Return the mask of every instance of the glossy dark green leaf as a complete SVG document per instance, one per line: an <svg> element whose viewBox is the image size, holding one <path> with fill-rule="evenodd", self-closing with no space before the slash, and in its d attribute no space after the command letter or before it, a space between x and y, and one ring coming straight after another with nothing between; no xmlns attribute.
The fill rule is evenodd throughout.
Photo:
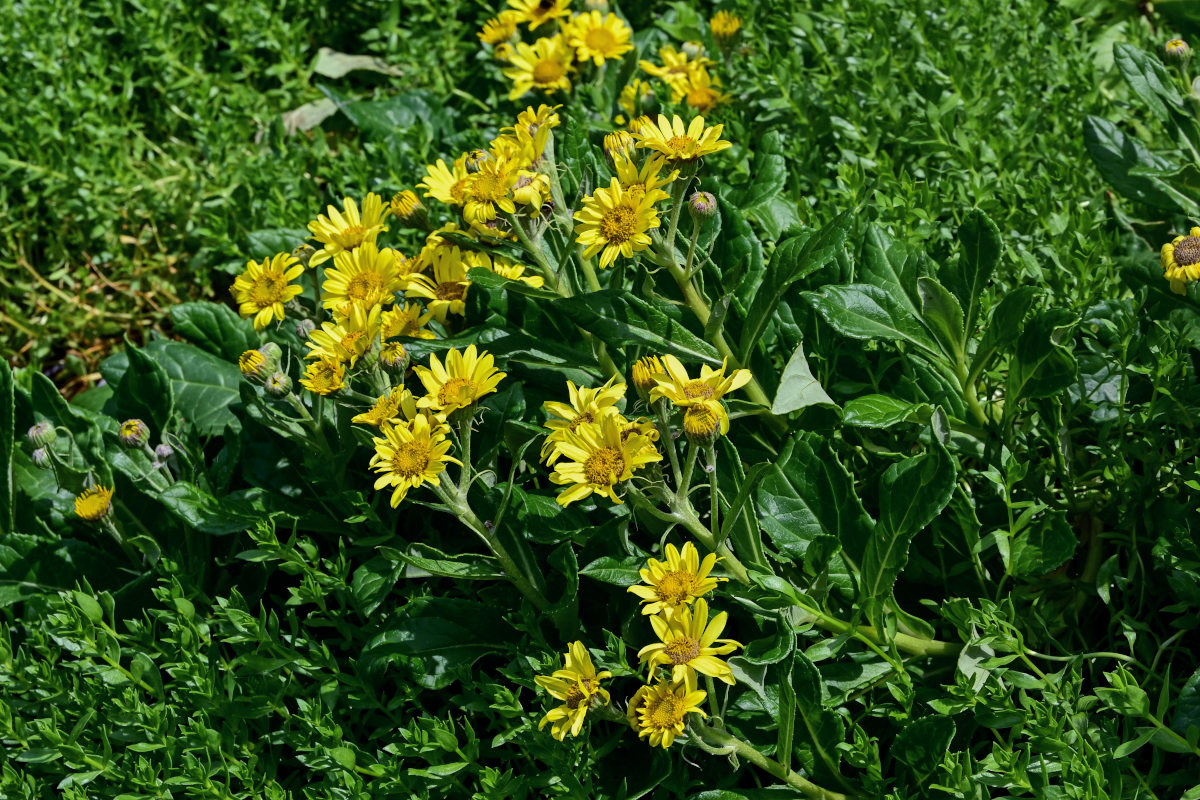
<svg viewBox="0 0 1200 800"><path fill-rule="evenodd" d="M535 288L520 280L510 280L488 269L477 267L468 270L468 276L473 286L477 286L491 290L501 290L541 299L557 299L561 296L555 292L540 288Z"/></svg>
<svg viewBox="0 0 1200 800"><path fill-rule="evenodd" d="M1187 736L1190 728L1200 728L1200 668L1198 668L1185 683L1176 700L1170 723L1171 728L1181 735Z"/></svg>
<svg viewBox="0 0 1200 800"><path fill-rule="evenodd" d="M1050 510L1040 515L1015 537L1010 544L1010 569L1012 574L1019 577L1033 578L1044 575L1056 569L1071 558L1078 544L1078 539L1068 519L1065 511Z"/></svg>
<svg viewBox="0 0 1200 800"><path fill-rule="evenodd" d="M1167 71L1160 59L1140 47L1124 42L1116 42L1113 47L1114 63L1134 93L1161 122L1170 123L1173 112L1177 112L1183 108L1183 99L1178 90L1174 79Z"/></svg>
<svg viewBox="0 0 1200 800"><path fill-rule="evenodd" d="M805 299L817 310L830 326L843 335L854 339L875 340L880 339L911 344L933 354L940 352L937 343L919 319L888 291L869 284L847 284L824 287L818 290L804 293Z"/></svg>
<svg viewBox="0 0 1200 800"><path fill-rule="evenodd" d="M444 553L425 543L413 543L403 550L392 547L380 547L379 551L382 556L405 567L403 574L406 579L418 579L432 576L472 580L494 580L503 578L503 573L497 568L490 557L470 553L453 555Z"/></svg>
<svg viewBox="0 0 1200 800"><path fill-rule="evenodd" d="M190 527L202 532L214 535L227 535L246 530L259 522L263 517L246 504L229 497L217 498L191 483L179 481L166 490L153 495L179 519Z"/></svg>
<svg viewBox="0 0 1200 800"><path fill-rule="evenodd" d="M1006 294L993 310L988 324L978 346L969 373L973 377L984 368L993 355L1006 351L1019 336L1022 330L1024 320L1038 294L1038 290L1033 287L1021 286Z"/></svg>
<svg viewBox="0 0 1200 800"><path fill-rule="evenodd" d="M637 557L615 558L606 556L597 559L588 564L579 571L580 574L601 582L624 588L641 582L640 569L645 566L646 559Z"/></svg>
<svg viewBox="0 0 1200 800"><path fill-rule="evenodd" d="M915 316L919 313L919 298L917 292L917 279L927 274L929 270L927 259L919 248L907 242L895 240L877 225L872 224L866 227L863 252L857 275L862 282L874 285L889 292Z"/></svg>
<svg viewBox="0 0 1200 800"><path fill-rule="evenodd" d="M957 298L938 282L932 278L923 277L918 279L918 292L921 299L921 315L928 329L937 340L943 352L954 364L964 352L964 314Z"/></svg>
<svg viewBox="0 0 1200 800"><path fill-rule="evenodd" d="M207 302L190 302L171 306L170 315L176 331L198 347L229 362L235 362L243 352L260 346L260 340L250 321L242 318L228 306Z"/></svg>
<svg viewBox="0 0 1200 800"><path fill-rule="evenodd" d="M150 427L152 436L159 437L166 433L174 408L174 394L171 381L155 354L129 344L125 351L127 367L116 380L110 379L111 372L105 372L105 377L116 385L113 398L114 407L122 419L135 418L144 420Z"/></svg>
<svg viewBox="0 0 1200 800"><path fill-rule="evenodd" d="M297 246L310 242L311 233L306 228L271 228L252 232L247 235L243 244L244 261L261 261L281 253L291 253Z"/></svg>
<svg viewBox="0 0 1200 800"><path fill-rule="evenodd" d="M1017 340L1014 359L1010 362L1006 393L1006 411L1012 409L1018 399L1052 397L1075 382L1078 366L1074 355L1063 341L1068 341L1077 319L1073 313L1065 309L1055 308L1035 314L1025 324Z"/></svg>
<svg viewBox="0 0 1200 800"><path fill-rule="evenodd" d="M984 291L990 282L1003 251L1003 245L998 228L992 220L979 209L969 211L958 231L958 238L961 246L960 257L947 265L939 272L943 283L957 298L962 309L964 328L968 333L974 329Z"/></svg>
<svg viewBox="0 0 1200 800"><path fill-rule="evenodd" d="M839 748L843 741L843 728L837 715L825 707L821 676L812 661L802 652L796 651L792 665L792 683L795 695L797 713L796 740L805 768L825 781L835 777L840 780L839 764L841 759L841 752Z"/></svg>
<svg viewBox="0 0 1200 800"><path fill-rule="evenodd" d="M933 772L942 761L949 750L956 731L956 726L951 718L942 716L922 717L908 722L896 737L890 750L894 757L914 770L919 776L923 777Z"/></svg>
<svg viewBox="0 0 1200 800"><path fill-rule="evenodd" d="M1121 194L1131 199L1161 209L1181 212L1195 218L1200 216L1200 205L1191 197L1174 189L1168 181L1136 174L1135 169L1140 168L1169 172L1181 167L1152 152L1137 139L1126 136L1116 125L1100 117L1088 116L1084 125L1085 146L1103 177Z"/></svg>
<svg viewBox="0 0 1200 800"><path fill-rule="evenodd" d="M715 365L721 362L716 349L650 303L626 292L606 290L555 301L555 306L572 319L583 329L589 331L608 344L617 346L638 345L663 354L671 354L689 362L703 362Z"/></svg>
<svg viewBox="0 0 1200 800"><path fill-rule="evenodd" d="M163 340L151 340L144 349L163 369L169 378L176 402L175 411L203 435L213 435L221 433L227 425L240 430L240 422L231 407L239 403L242 377L236 363L227 362L190 344ZM105 360L100 369L110 383L119 384L128 368L129 360L127 352L121 352Z"/></svg>
<svg viewBox="0 0 1200 800"><path fill-rule="evenodd" d="M776 396L772 405L772 413L782 415L816 404L835 405L820 383L811 373L801 345L796 348L784 369Z"/></svg>
<svg viewBox="0 0 1200 800"><path fill-rule="evenodd" d="M925 403L916 403L900 399L890 395L872 394L853 399L845 404L843 419L844 424L856 427L885 429L898 424L909 422L927 423L932 412L932 407Z"/></svg>
<svg viewBox="0 0 1200 800"><path fill-rule="evenodd" d="M368 560L355 569L350 585L351 593L356 604L363 614L371 614L380 606L390 593L404 570L405 562L392 560L381 555Z"/></svg>

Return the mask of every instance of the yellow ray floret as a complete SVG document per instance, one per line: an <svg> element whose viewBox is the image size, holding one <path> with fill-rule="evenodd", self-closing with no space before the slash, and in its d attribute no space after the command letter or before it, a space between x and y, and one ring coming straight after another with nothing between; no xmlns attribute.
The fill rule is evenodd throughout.
<svg viewBox="0 0 1200 800"><path fill-rule="evenodd" d="M417 303L397 304L391 309L382 312L380 316L380 331L381 339L385 341L397 337L405 337L429 340L437 338L435 333L425 328L435 315L426 311Z"/></svg>
<svg viewBox="0 0 1200 800"><path fill-rule="evenodd" d="M608 188L598 188L592 196L585 198L583 208L573 216L580 224L577 229L577 242L585 246L585 258L600 252L600 267L609 267L618 256L629 258L636 252L647 249L652 243L647 231L660 225L659 217L653 206L654 194L636 196L625 191L618 178L613 178Z"/></svg>
<svg viewBox="0 0 1200 800"><path fill-rule="evenodd" d="M310 222L307 227L315 239L323 245L321 249L316 251L308 262L310 267L319 266L339 252L353 249L366 242L374 242L379 234L387 230L384 220L388 210L380 196L372 192L366 196L361 214L353 198L345 197L342 212L331 205L327 206L327 215L319 215L317 220Z"/></svg>
<svg viewBox="0 0 1200 800"><path fill-rule="evenodd" d="M334 267L326 270L322 286L324 308L334 309L348 302L354 303L365 309L394 302L396 293L401 290L406 282L401 276L395 252L387 248L380 250L374 242L366 242L353 250L340 252L333 257Z"/></svg>
<svg viewBox="0 0 1200 800"><path fill-rule="evenodd" d="M449 413L472 405L485 395L497 391L497 385L508 375L495 369L493 356L485 351L477 351L475 344L470 346L464 351L449 349L444 367L436 354L430 355L430 367L417 366L413 368L428 394L417 401L420 408L430 408L443 413Z"/></svg>
<svg viewBox="0 0 1200 800"><path fill-rule="evenodd" d="M627 590L638 596L643 604L642 613L647 615L656 614L668 608L676 608L687 605L717 588L719 582L728 579L709 576L719 558L710 552L702 561L694 544L687 542L680 551L672 543L665 546L666 562L651 558L647 561L647 567L640 570L642 584L631 586Z"/></svg>
<svg viewBox="0 0 1200 800"><path fill-rule="evenodd" d="M669 185L679 176L679 170L672 170L665 176L660 175L666 163L666 158L661 155L655 155L647 159L640 169L630 157L618 155L613 158L613 165L624 192L636 201L642 197L648 197L653 204L670 196L662 187Z"/></svg>
<svg viewBox="0 0 1200 800"><path fill-rule="evenodd" d="M427 301L427 308L441 324L445 324L448 314L464 315L466 309L465 298L470 285L467 275L467 266L463 258L463 254L457 246L437 246L421 254L422 259L428 258L432 268L432 277L424 275L414 275L410 277L406 294L407 298L421 298Z"/></svg>
<svg viewBox="0 0 1200 800"><path fill-rule="evenodd" d="M535 682L563 704L549 711L539 723L539 730L549 723L553 737L562 742L566 735L574 737L579 735L588 710L595 704L607 705L610 701L609 692L600 686L600 681L611 677L612 673L608 670L597 672L586 648L581 641L573 642L565 656L565 666L548 676L535 675Z"/></svg>
<svg viewBox="0 0 1200 800"><path fill-rule="evenodd" d="M391 507L397 507L410 490L427 483L436 486L440 485L440 476L449 462L461 466L461 462L447 454L451 444L440 429L432 427L426 416L418 415L408 425L385 425L380 429L384 436L374 438L375 453L370 462L370 467L381 474L373 485L376 490L389 486L394 487L390 501Z"/></svg>
<svg viewBox="0 0 1200 800"><path fill-rule="evenodd" d="M76 497L74 503L74 509L77 516L82 519L89 522L97 522L105 518L111 511L114 488L95 484Z"/></svg>
<svg viewBox="0 0 1200 800"><path fill-rule="evenodd" d="M600 66L607 60L619 58L633 49L632 32L628 25L611 12L606 16L597 11L582 12L575 16L565 30L564 34L570 46L575 48L578 60L582 62L591 59L596 66Z"/></svg>
<svg viewBox="0 0 1200 800"><path fill-rule="evenodd" d="M710 127L705 127L704 117L696 116L686 128L680 116L675 116L669 121L665 115L659 115L657 125L651 126L643 126L633 134L639 139L638 146L660 152L671 161L691 161L730 147L731 143L720 138L723 128L720 124Z"/></svg>
<svg viewBox="0 0 1200 800"><path fill-rule="evenodd" d="M367 353L379 337L381 308L377 305L365 310L354 304L350 304L349 309L350 313L339 321L328 321L323 323L321 328L311 332L305 344L310 351L305 359L334 359L353 367L358 359Z"/></svg>
<svg viewBox="0 0 1200 800"><path fill-rule="evenodd" d="M727 11L722 10L717 12L710 20L710 29L714 38L719 41L731 39L739 32L742 26L741 18Z"/></svg>
<svg viewBox="0 0 1200 800"><path fill-rule="evenodd" d="M247 263L246 271L236 278L232 287L232 293L239 306L239 313L244 317L252 317L255 330L262 330L274 319L282 320L285 315L284 305L303 292L301 287L290 283L304 272L304 268L296 258L288 253L281 253L260 263L252 261Z"/></svg>
<svg viewBox="0 0 1200 800"><path fill-rule="evenodd" d="M707 692L696 688L696 683L685 680L672 682L661 680L653 686L642 686L631 699L627 712L628 723L638 732L639 738L644 737L648 739L651 746L669 748L675 738L684 732L684 721L688 714L695 712L707 716L700 706L706 700Z"/></svg>
<svg viewBox="0 0 1200 800"><path fill-rule="evenodd" d="M425 190L425 196L434 198L443 203L454 206L462 206L465 201L465 191L469 176L465 165L466 157L464 154L454 161L451 167L447 167L446 162L440 158L435 164L426 166L427 176L416 186Z"/></svg>
<svg viewBox="0 0 1200 800"><path fill-rule="evenodd" d="M697 598L692 606L669 607L650 617L651 624L660 641L646 646L638 652L639 661L650 663L651 667L662 665L671 669L672 679L677 681L685 679L689 672L697 672L720 680L732 686L735 682L729 664L717 657L744 646L734 640L719 638L727 622L727 612L720 612L709 622L707 602Z"/></svg>
<svg viewBox="0 0 1200 800"><path fill-rule="evenodd" d="M310 364L306 367L304 376L300 380L301 386L318 395L329 395L343 388L345 383L345 366L339 359L324 357Z"/></svg>
<svg viewBox="0 0 1200 800"><path fill-rule="evenodd" d="M508 60L509 68L504 70L504 75L514 82L509 95L509 100L515 100L533 89L546 93L571 90L570 72L574 53L561 35L537 40L532 46L524 43L517 43Z"/></svg>
<svg viewBox="0 0 1200 800"><path fill-rule="evenodd" d="M616 485L632 477L633 473L647 464L660 461L662 457L649 437L641 433L624 430L623 420L617 415L607 415L598 422L581 424L575 431L567 431L556 445L562 456L550 478L553 483L569 486L557 498L558 504L565 506L595 493L606 497L618 504L624 503L615 492Z"/></svg>
<svg viewBox="0 0 1200 800"><path fill-rule="evenodd" d="M508 0L508 5L518 17L520 22L527 22L529 30L534 30L543 24L560 18L567 17L570 13L570 0Z"/></svg>
<svg viewBox="0 0 1200 800"><path fill-rule="evenodd" d="M748 369L738 369L726 376L727 359L718 371L707 365L702 365L699 378L691 379L679 360L670 354L661 358L667 375L654 376L655 386L651 389L650 396L651 402L662 397L668 399L676 406L684 408L693 403L707 400L718 401L726 394L747 384L752 377Z"/></svg>

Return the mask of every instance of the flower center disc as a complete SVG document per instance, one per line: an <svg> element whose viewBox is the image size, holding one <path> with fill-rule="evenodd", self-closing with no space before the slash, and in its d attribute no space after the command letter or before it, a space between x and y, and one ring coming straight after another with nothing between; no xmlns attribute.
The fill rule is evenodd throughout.
<svg viewBox="0 0 1200 800"><path fill-rule="evenodd" d="M621 244L632 238L636 232L636 215L632 208L626 205L618 205L607 211L602 218L599 225L601 234L607 242Z"/></svg>
<svg viewBox="0 0 1200 800"><path fill-rule="evenodd" d="M549 85L555 83L563 77L564 72L564 68L562 64L555 60L546 59L537 62L532 71L533 81L540 85Z"/></svg>
<svg viewBox="0 0 1200 800"><path fill-rule="evenodd" d="M683 420L685 432L701 436L709 436L716 430L719 424L719 419L711 409L703 406L694 406L687 409Z"/></svg>
<svg viewBox="0 0 1200 800"><path fill-rule="evenodd" d="M435 289L435 295L438 300L446 300L450 301L459 300L465 296L466 286L463 282L448 282L446 283L439 283Z"/></svg>
<svg viewBox="0 0 1200 800"><path fill-rule="evenodd" d="M591 454L584 464L584 474L589 483L604 485L610 485L616 482L624 470L625 461L622 455L615 447L604 447Z"/></svg>
<svg viewBox="0 0 1200 800"><path fill-rule="evenodd" d="M676 698L672 692L662 697L648 709L647 719L652 727L663 729L672 727L680 721L680 715L676 707Z"/></svg>
<svg viewBox="0 0 1200 800"><path fill-rule="evenodd" d="M428 446L415 441L403 445L396 449L391 461L391 472L406 478L412 478L424 473L429 463L430 451Z"/></svg>
<svg viewBox="0 0 1200 800"><path fill-rule="evenodd" d="M353 249L362 243L366 233L366 229L360 225L352 225L339 232L334 234L332 238L336 244L347 250Z"/></svg>
<svg viewBox="0 0 1200 800"><path fill-rule="evenodd" d="M674 640L665 646L664 651L675 665L685 664L700 655L700 642L693 638L685 636Z"/></svg>
<svg viewBox="0 0 1200 800"><path fill-rule="evenodd" d="M695 576L689 572L674 572L666 575L657 585L656 592L659 598L673 606L677 606L683 603L687 597L692 596L696 593L697 583Z"/></svg>
<svg viewBox="0 0 1200 800"><path fill-rule="evenodd" d="M672 136L666 143L667 147L674 153L678 155L685 155L689 153L695 142L690 136Z"/></svg>
<svg viewBox="0 0 1200 800"><path fill-rule="evenodd" d="M578 428L579 426L585 423L591 423L595 421L595 415L589 410L575 417L575 418L570 424L570 430L574 433Z"/></svg>
<svg viewBox="0 0 1200 800"><path fill-rule="evenodd" d="M383 286L382 277L377 273L368 271L355 274L348 283L347 290L347 295L353 299L360 300L373 299L382 294Z"/></svg>
<svg viewBox="0 0 1200 800"><path fill-rule="evenodd" d="M1200 263L1200 237L1192 236L1186 236L1174 249L1174 256L1176 263L1182 266L1188 266Z"/></svg>
<svg viewBox="0 0 1200 800"><path fill-rule="evenodd" d="M684 390L684 394L687 399L695 399L700 398L705 399L709 399L713 398L715 393L712 387L708 384L702 381L694 380L685 385Z"/></svg>
<svg viewBox="0 0 1200 800"><path fill-rule="evenodd" d="M473 402L476 396L476 383L466 378L456 377L449 380L441 387L438 393L438 401L442 406L452 405L465 406Z"/></svg>
<svg viewBox="0 0 1200 800"><path fill-rule="evenodd" d="M251 301L262 308L281 301L281 291L285 282L279 276L273 275L261 275L254 284L251 291Z"/></svg>
<svg viewBox="0 0 1200 800"><path fill-rule="evenodd" d="M605 52L612 48L616 45L616 39L612 32L605 28L601 27L597 27L588 31L584 38L585 43L589 49Z"/></svg>

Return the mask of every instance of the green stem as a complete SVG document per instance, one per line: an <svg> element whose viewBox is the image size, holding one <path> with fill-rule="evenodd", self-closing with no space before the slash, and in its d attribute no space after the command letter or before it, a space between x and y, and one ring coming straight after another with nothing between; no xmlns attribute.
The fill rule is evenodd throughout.
<svg viewBox="0 0 1200 800"><path fill-rule="evenodd" d="M462 465L458 485L458 493L465 498L469 490L472 468L471 438L472 434L472 413L461 410L458 428Z"/></svg>
<svg viewBox="0 0 1200 800"><path fill-rule="evenodd" d="M710 713L710 717L720 719L721 717L720 706L716 696L715 682L711 676L705 675L706 689L708 696Z"/></svg>
<svg viewBox="0 0 1200 800"><path fill-rule="evenodd" d="M693 442L689 442L688 448L683 471L682 479L677 491L677 496L680 501L687 501L694 469L697 459L698 446Z"/></svg>
<svg viewBox="0 0 1200 800"><path fill-rule="evenodd" d="M668 412L668 403L666 399L661 398L655 402L655 409L658 422L659 440L668 454L676 487L682 486L682 474L670 426Z"/></svg>
<svg viewBox="0 0 1200 800"><path fill-rule="evenodd" d="M709 475L710 505L710 512L709 529L714 532L720 531L719 516L719 500L718 481L716 464L717 456L716 456L715 442L709 444L706 448L706 462Z"/></svg>
<svg viewBox="0 0 1200 800"><path fill-rule="evenodd" d="M693 264L696 246L699 234L702 224L700 218L695 218L692 231L690 238L684 273L690 279L693 274Z"/></svg>
<svg viewBox="0 0 1200 800"><path fill-rule="evenodd" d="M853 796L826 789L810 781L777 761L768 758L748 743L724 730L704 725L695 725L689 729L695 731L704 743L712 747L725 749L738 757L746 760L798 791L806 797L818 800L847 800Z"/></svg>

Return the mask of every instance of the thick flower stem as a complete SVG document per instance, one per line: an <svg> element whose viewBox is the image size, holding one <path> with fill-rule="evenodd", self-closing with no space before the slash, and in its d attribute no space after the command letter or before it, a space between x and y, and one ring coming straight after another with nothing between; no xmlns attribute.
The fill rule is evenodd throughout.
<svg viewBox="0 0 1200 800"><path fill-rule="evenodd" d="M472 468L471 438L472 434L472 414L462 414L458 428L462 466L460 472L458 487L458 493L465 498L467 494L470 484Z"/></svg>
<svg viewBox="0 0 1200 800"><path fill-rule="evenodd" d="M696 732L706 745L727 750L731 754L750 762L801 793L806 797L818 800L847 800L855 795L838 793L824 788L808 780L796 772L776 761L768 758L750 744L724 730L702 725L694 725L689 729Z"/></svg>

